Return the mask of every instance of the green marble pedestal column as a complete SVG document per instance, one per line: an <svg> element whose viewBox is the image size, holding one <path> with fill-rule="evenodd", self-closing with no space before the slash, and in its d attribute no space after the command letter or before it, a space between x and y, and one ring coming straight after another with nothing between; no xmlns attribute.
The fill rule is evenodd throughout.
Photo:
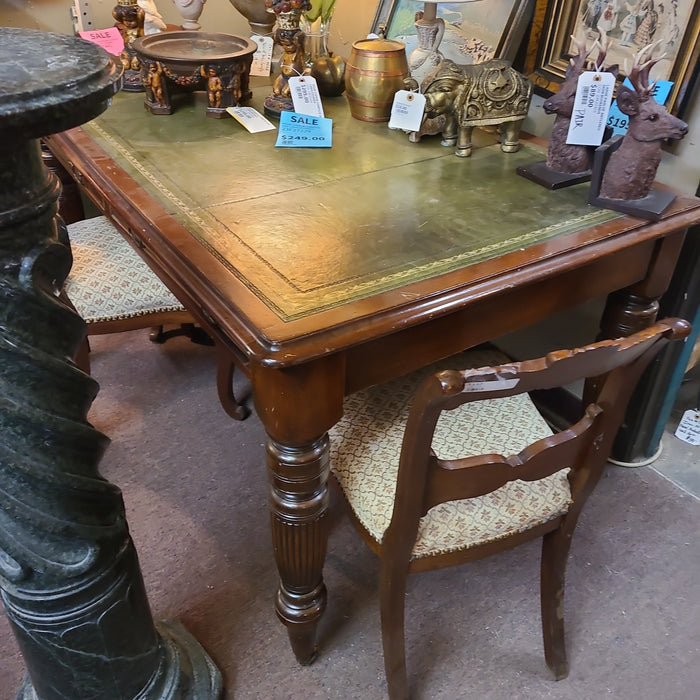
<svg viewBox="0 0 700 700"><path fill-rule="evenodd" d="M101 48L73 37L31 30L0 28L0 593L29 672L16 698L45 700L214 699L221 695L220 673L195 639L177 622L153 623L135 550L129 534L120 490L99 475L98 464L109 440L88 424L87 413L99 387L71 361L86 331L83 320L60 302L58 295L72 263L66 228L56 211L60 184L42 163L39 137L76 126L103 113L119 85L121 69Z"/></svg>

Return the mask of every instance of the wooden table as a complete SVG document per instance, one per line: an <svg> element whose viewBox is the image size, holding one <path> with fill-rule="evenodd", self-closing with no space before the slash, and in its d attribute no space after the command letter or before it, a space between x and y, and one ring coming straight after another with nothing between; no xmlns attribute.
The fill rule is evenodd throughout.
<svg viewBox="0 0 700 700"><path fill-rule="evenodd" d="M612 337L649 325L673 270L686 228L700 219L700 199L680 195L661 222L649 223L587 205L585 184L552 193L515 174L515 166L543 158L541 147L529 143L518 154L503 154L495 144L476 149L470 159L458 159L436 139L412 145L403 133L351 119L344 97L326 100L326 114L334 119L333 149L274 149L275 131L250 135L233 120L205 119L199 94L169 117L145 114L141 95L119 94L106 114L88 125L49 138L49 147L220 345L222 362L237 361L251 377L256 410L268 433L267 458L271 488L270 507L274 551L281 581L275 603L300 663L310 663L315 653L315 632L327 599L322 574L328 535L328 429L341 417L344 395L529 324L588 299L612 292L601 330ZM268 89L256 90L252 104L260 110ZM482 146L494 137L482 135Z"/></svg>

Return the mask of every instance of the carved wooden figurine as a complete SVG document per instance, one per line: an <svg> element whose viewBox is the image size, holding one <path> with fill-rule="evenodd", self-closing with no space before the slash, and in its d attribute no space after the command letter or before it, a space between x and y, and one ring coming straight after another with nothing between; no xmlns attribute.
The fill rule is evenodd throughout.
<svg viewBox="0 0 700 700"><path fill-rule="evenodd" d="M444 117L444 125L442 129L442 146L456 146L455 155L462 157L470 157L472 148L471 137L474 127L498 125L502 130L501 149L505 152L519 151L519 133L522 122L527 115L532 93L532 85L528 78L514 70L507 61L495 59L472 65L460 65L446 59L426 76L421 85L421 90L426 98L423 122ZM416 142L425 131L410 134L409 139ZM417 83L410 85L410 78L407 84L411 89L417 89Z"/></svg>
<svg viewBox="0 0 700 700"><path fill-rule="evenodd" d="M590 52L587 48L585 39L579 40L571 37L578 49L578 55L570 60L565 78L558 91L542 104L546 114L556 114L550 137L546 162L548 168L559 173L576 174L590 171L593 159L593 151L592 146L572 144L567 144L567 140L579 78L586 69L586 61ZM617 64L604 69L604 64L608 47L608 42L606 37L602 43L596 42L592 49L598 48L598 55L595 64L599 69L612 73L617 77L618 69Z"/></svg>
<svg viewBox="0 0 700 700"><path fill-rule="evenodd" d="M602 176L600 196L607 199L636 200L646 197L650 192L661 157L661 142L665 139L681 139L689 131L686 123L668 113L665 107L657 102L653 96L655 82L649 83L649 71L663 56L648 59L660 42L646 46L636 54L633 67L627 76L634 89L621 85L617 93L617 103L620 110L629 117L629 126L619 146L610 156Z"/></svg>
<svg viewBox="0 0 700 700"><path fill-rule="evenodd" d="M136 40L144 35L144 24L146 13L138 4L137 0L117 0L117 4L112 11L112 16L116 20L115 25L123 38L124 46L120 56L120 60L123 66L123 91L139 92L144 90L141 78L141 69L140 62L133 45Z"/></svg>

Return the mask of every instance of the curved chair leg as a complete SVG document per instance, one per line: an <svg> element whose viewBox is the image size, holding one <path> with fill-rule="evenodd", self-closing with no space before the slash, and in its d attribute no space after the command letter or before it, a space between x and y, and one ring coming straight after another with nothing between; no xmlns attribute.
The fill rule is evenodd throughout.
<svg viewBox="0 0 700 700"><path fill-rule="evenodd" d="M236 399L233 389L233 379L235 371L235 366L231 360L223 355L225 354L220 351L217 366L217 389L220 402L226 413L235 420L244 420L250 413L250 409Z"/></svg>
<svg viewBox="0 0 700 700"><path fill-rule="evenodd" d="M565 573L568 555L572 537L572 531L562 526L556 530L543 536L541 568L541 607L545 660L558 681L568 676L564 630L564 605Z"/></svg>
<svg viewBox="0 0 700 700"><path fill-rule="evenodd" d="M407 568L394 566L382 560L380 572L380 601L381 625L385 671L390 700L407 700L409 696L406 664L404 623L405 611L405 595L407 575Z"/></svg>

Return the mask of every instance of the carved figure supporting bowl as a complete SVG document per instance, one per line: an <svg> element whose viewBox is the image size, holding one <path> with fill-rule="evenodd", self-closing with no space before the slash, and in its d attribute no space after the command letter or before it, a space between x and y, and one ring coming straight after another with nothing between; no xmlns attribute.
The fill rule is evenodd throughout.
<svg viewBox="0 0 700 700"><path fill-rule="evenodd" d="M142 82L146 92L145 107L150 113L159 115L172 113L172 95L183 91L206 90L208 97L207 116L218 118L227 117L226 107L236 106L252 96L249 86L250 67L257 45L249 39L222 33L207 33L199 31L174 31L142 37L134 41L134 48L140 60Z"/></svg>

